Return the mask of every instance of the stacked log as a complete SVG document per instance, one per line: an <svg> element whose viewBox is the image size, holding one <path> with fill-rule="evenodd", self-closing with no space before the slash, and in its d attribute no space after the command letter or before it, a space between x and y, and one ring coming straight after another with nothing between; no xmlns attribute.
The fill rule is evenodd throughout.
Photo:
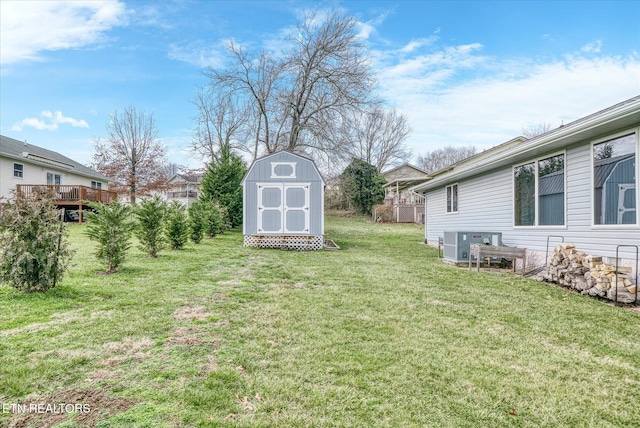
<svg viewBox="0 0 640 428"><path fill-rule="evenodd" d="M629 276L632 271L631 267L625 266L617 266L604 263L602 257L587 255L584 251L576 250L575 245L568 243L563 243L554 249L554 253L548 266L537 276L537 280L556 283L576 290L582 293L605 298L622 303L635 303L637 286L633 284Z"/></svg>

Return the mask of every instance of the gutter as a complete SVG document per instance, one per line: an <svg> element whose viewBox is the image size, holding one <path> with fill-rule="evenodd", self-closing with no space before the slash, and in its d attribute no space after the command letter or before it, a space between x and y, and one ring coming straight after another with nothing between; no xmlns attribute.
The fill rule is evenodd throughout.
<svg viewBox="0 0 640 428"><path fill-rule="evenodd" d="M518 145L498 146L481 153L483 159L474 159L474 157L432 174L434 179L409 189L418 192L423 192L434 188L449 181L453 181L464 173L472 171L481 167L486 167L493 170L492 166L522 153L538 148L543 148L552 143L604 125L614 120L623 118L631 114L640 113L640 96L638 96L597 113L582 118L549 132L525 141Z"/></svg>

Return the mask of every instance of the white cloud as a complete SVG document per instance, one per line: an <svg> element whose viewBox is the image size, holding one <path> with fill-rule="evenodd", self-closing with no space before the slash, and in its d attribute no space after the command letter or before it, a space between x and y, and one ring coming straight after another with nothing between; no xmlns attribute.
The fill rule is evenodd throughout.
<svg viewBox="0 0 640 428"><path fill-rule="evenodd" d="M409 53L414 51L422 47L431 45L438 40L438 36L434 36L427 38L421 38L411 41L406 45L399 50L404 53Z"/></svg>
<svg viewBox="0 0 640 428"><path fill-rule="evenodd" d="M489 148L520 135L522 128L533 124L548 123L554 128L640 94L640 57L636 52L626 57L596 56L597 42L586 55L574 54L550 60L488 57L481 54L482 46L478 44L438 47L429 46L430 52L403 48L398 51L374 52L374 62L383 95L390 103L408 116L414 132L407 142L416 154L450 145L474 145L481 149Z"/></svg>
<svg viewBox="0 0 640 428"><path fill-rule="evenodd" d="M180 46L174 43L170 44L169 47L168 57L173 60L182 61L200 68L212 67L216 68L221 67L224 65L226 54L222 45L212 46L206 46L201 42L197 43L194 43L187 46Z"/></svg>
<svg viewBox="0 0 640 428"><path fill-rule="evenodd" d="M49 120L47 121L37 118L26 118L14 125L11 129L15 131L21 131L26 127L32 127L38 130L48 130L50 131L58 129L60 124L69 124L73 127L89 128L88 123L84 120L80 120L70 117L66 117L59 111L52 112L48 110L45 110L40 113L40 117Z"/></svg>
<svg viewBox="0 0 640 428"><path fill-rule="evenodd" d="M596 41L588 44L581 48L581 51L587 53L601 53L602 43L601 39Z"/></svg>
<svg viewBox="0 0 640 428"><path fill-rule="evenodd" d="M8 1L2 3L2 13L0 19L0 62L4 64L15 63L20 61L41 59L40 52L76 48L94 44L100 41L104 33L113 27L122 23L125 7L123 3L116 1L52 1Z"/></svg>
<svg viewBox="0 0 640 428"><path fill-rule="evenodd" d="M377 34L377 29L385 20L389 15L393 13L393 10L386 10L370 20L365 22L359 22L357 26L357 37L361 39L369 39L372 34Z"/></svg>

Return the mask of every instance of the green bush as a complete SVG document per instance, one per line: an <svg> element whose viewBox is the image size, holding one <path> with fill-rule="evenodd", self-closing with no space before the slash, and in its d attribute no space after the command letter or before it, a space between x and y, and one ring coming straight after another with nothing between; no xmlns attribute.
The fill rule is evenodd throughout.
<svg viewBox="0 0 640 428"><path fill-rule="evenodd" d="M56 286L62 278L69 265L73 253L68 246L67 232L62 219L63 210L57 210L49 194L33 194L29 196L18 198L14 196L9 202L0 207L0 237L2 244L0 251L0 280L19 290L29 292L44 292Z"/></svg>
<svg viewBox="0 0 640 428"><path fill-rule="evenodd" d="M214 237L223 233L230 228L230 223L227 209L216 202L212 201L207 201L203 203L206 211L206 232L209 237Z"/></svg>
<svg viewBox="0 0 640 428"><path fill-rule="evenodd" d="M156 258L159 251L166 247L166 239L164 235L164 224L167 207L165 202L158 196L143 199L140 204L135 210L137 222L136 223L135 234L140 242L140 248L147 253L151 257Z"/></svg>
<svg viewBox="0 0 640 428"><path fill-rule="evenodd" d="M189 222L189 237L193 243L198 244L202 241L207 227L207 219L208 213L205 205L202 201L198 200L191 204L188 210Z"/></svg>
<svg viewBox="0 0 640 428"><path fill-rule="evenodd" d="M168 206L166 220L165 231L171 247L174 250L182 249L187 241L189 232L188 219L186 214L184 205L175 200Z"/></svg>
<svg viewBox="0 0 640 428"><path fill-rule="evenodd" d="M119 200L115 200L111 204L107 205L99 202L92 202L88 204L94 211L90 211L85 213L88 224L86 233L91 240L98 242L98 247L95 253L98 259L106 263L108 267L106 273L111 274L117 272L117 269L124 261L127 251L130 247L130 241L134 224L130 219L132 211L130 207L122 204Z"/></svg>
<svg viewBox="0 0 640 428"><path fill-rule="evenodd" d="M345 169L340 177L340 184L341 188L358 212L364 214L370 214L373 206L383 202L385 193L382 186L386 183L383 175L377 172L374 166L360 159L354 159Z"/></svg>

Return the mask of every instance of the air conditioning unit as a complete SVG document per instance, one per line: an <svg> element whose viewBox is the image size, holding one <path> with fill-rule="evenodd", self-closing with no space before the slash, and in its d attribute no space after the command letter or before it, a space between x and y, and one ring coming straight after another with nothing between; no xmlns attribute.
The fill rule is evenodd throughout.
<svg viewBox="0 0 640 428"><path fill-rule="evenodd" d="M470 247L471 244L491 245L496 246L502 246L502 232L466 232L452 231L448 232L444 231L444 259L450 261L458 263L468 262Z"/></svg>

